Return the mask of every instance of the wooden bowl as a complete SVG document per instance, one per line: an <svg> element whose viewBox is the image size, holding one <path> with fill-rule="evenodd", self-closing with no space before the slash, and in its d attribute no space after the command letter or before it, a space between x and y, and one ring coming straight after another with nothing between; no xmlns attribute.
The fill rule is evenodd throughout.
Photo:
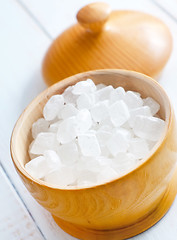
<svg viewBox="0 0 177 240"><path fill-rule="evenodd" d="M42 92L25 110L17 122L12 134L11 143L11 155L17 171L26 187L39 204L51 212L57 224L64 230L70 234L80 239L114 240L124 239L135 235L147 229L160 220L170 207L175 197L177 190L177 172L176 167L177 159L176 155L177 149L177 135L176 124L174 114L168 98L166 94L160 85L152 79L140 73L123 70L97 70L78 74L61 81ZM159 114L166 122L166 128L161 138L149 155L137 168L117 179L104 184L93 187L81 189L59 189L40 180L32 178L25 170L24 165L29 161L28 148L32 139L31 132L32 123L42 116L42 110L44 105L51 96L63 92L65 88L87 78L91 78L96 84L102 83L116 87L121 86L128 90L138 91L145 97L149 96L154 98L161 106Z"/></svg>

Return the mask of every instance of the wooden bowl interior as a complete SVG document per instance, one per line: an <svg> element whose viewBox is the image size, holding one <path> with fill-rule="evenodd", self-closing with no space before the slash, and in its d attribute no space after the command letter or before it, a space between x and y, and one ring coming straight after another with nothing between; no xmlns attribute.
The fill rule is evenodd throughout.
<svg viewBox="0 0 177 240"><path fill-rule="evenodd" d="M11 144L11 151L13 158L15 164L17 168L25 174L29 176L25 170L24 166L29 160L28 148L32 140L31 129L32 123L34 123L38 118L42 117L42 111L45 104L50 97L55 94L61 94L67 86L73 85L77 82L90 78L96 83L94 84L102 83L116 87L121 86L125 88L125 90L132 90L141 93L143 98L149 96L155 99L160 105L159 116L167 122L168 125L170 114L170 104L168 98L166 94L163 90L160 85L150 78L144 75L134 72L127 71L121 70L97 70L99 71L94 71L78 74L74 76L68 78L52 86L41 93L38 97L34 99L32 103L28 106L20 117L15 127L12 135ZM165 136L165 132L163 136Z"/></svg>

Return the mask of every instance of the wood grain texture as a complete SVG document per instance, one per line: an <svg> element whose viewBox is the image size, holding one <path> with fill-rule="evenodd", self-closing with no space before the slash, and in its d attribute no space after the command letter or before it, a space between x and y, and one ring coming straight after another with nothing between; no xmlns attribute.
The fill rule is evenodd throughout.
<svg viewBox="0 0 177 240"><path fill-rule="evenodd" d="M3 165L31 214L47 239L58 240L58 239L67 240L73 239L72 237L64 233L54 222L49 212L45 210L33 199L25 188L15 171L12 165L9 152L9 144L11 132L15 122L24 108L37 94L45 88L40 75L40 66L43 54L49 43L48 39L44 32L40 29L33 18L25 12L17 2L23 2L27 9L46 29L53 38L63 31L76 21L75 17L78 9L94 0L77 0L73 1L67 0L63 1L53 0L7 0L5 1L0 1L0 12L1 18L0 25L1 29L0 62L2 67L0 69L0 80L1 84L0 93L0 115L4 117L0 119L1 124L0 139L0 149L1 155L0 159ZM173 51L160 79L160 84L164 87L172 101L175 110L177 115L177 100L176 96L177 80L176 62L177 56L177 25L171 18L150 0L126 0L122 1L112 0L104 0L111 5L112 9L126 9L143 11L158 17L164 21L168 26L173 34L174 44ZM132 239L138 240L176 240L177 232L176 224L177 208L177 199L168 213L157 225ZM171 5L170 1L167 6ZM18 221L18 225L22 224Z"/></svg>
<svg viewBox="0 0 177 240"><path fill-rule="evenodd" d="M79 22L62 33L53 43L50 47L44 59L43 66L43 75L47 84L50 85L74 74L90 70L103 69L126 69L141 72L153 77L158 75L165 65L170 55L172 48L172 37L166 25L158 19L150 15L141 12L133 11L112 11L110 14L110 9L106 3L102 7L102 4L91 4L81 9L76 16Z"/></svg>
<svg viewBox="0 0 177 240"><path fill-rule="evenodd" d="M96 33L100 32L104 26L104 25L110 16L111 10L110 6L108 4L98 2L100 3L92 3L82 8L77 14L77 19L80 24L89 31Z"/></svg>
<svg viewBox="0 0 177 240"><path fill-rule="evenodd" d="M176 156L177 148L177 144L176 139L177 135L175 119L167 96L159 84L146 76L133 72L117 70L104 70L78 74L56 84L39 95L29 106L21 116L17 123L12 136L11 147L11 153L15 166L25 185L32 195L41 205L52 213L56 217L60 219L59 222L68 222L62 226L66 231L68 223L72 224L79 229L84 229L84 236L81 231L69 231L76 237L87 239L94 239L97 234L102 236L101 232L106 230L107 237L114 237L111 239L121 239L129 237L139 233L147 229L160 219L166 212L175 198L177 185L175 181L177 177L175 171L177 160ZM45 103L53 94L62 93L66 87L87 78L91 78L97 84L101 82L106 84L110 84L115 87L122 86L127 90L132 90L140 92L143 97L151 96L160 103L161 107L160 115L167 123L167 127L162 139L158 145L148 157L138 168L116 180L109 183L94 187L85 189L67 190L58 189L41 181L31 178L25 170L24 165L29 159L28 152L28 148L32 138L30 129L33 122L37 120L42 114L42 110ZM134 228L130 232L130 226L135 224L140 227ZM87 235L87 228L92 234ZM151 217L147 218L153 212L155 212ZM97 239L105 239L103 236ZM142 221L146 218L149 221ZM160 206L158 211L154 211Z"/></svg>

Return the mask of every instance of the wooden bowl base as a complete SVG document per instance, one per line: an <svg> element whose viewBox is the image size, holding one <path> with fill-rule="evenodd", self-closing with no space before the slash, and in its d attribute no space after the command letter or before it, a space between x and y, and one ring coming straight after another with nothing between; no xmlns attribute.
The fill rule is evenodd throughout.
<svg viewBox="0 0 177 240"><path fill-rule="evenodd" d="M120 229L106 230L99 230L89 229L72 224L61 219L55 216L53 216L54 219L57 224L61 228L66 232L71 235L79 239L86 240L109 240L107 239L116 240L120 240L129 238L143 232L152 226L156 223L166 214L173 202L175 198L177 191L177 169L162 199L159 204L154 211L141 221L134 224L125 228Z"/></svg>

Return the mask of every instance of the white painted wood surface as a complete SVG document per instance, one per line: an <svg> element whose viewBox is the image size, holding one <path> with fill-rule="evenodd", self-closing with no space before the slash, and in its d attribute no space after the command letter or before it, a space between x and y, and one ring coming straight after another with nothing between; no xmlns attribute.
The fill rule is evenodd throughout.
<svg viewBox="0 0 177 240"><path fill-rule="evenodd" d="M1 215L0 220L0 239L4 240L7 239L20 240L18 239L40 240L44 239L43 238L43 237L37 228L36 224L35 223L22 203L14 189L9 181L2 168L0 166L0 204L0 211Z"/></svg>
<svg viewBox="0 0 177 240"><path fill-rule="evenodd" d="M177 0L153 0L156 5L157 3L158 8L159 7L168 14L176 21L177 21Z"/></svg>
<svg viewBox="0 0 177 240"><path fill-rule="evenodd" d="M0 214L0 240L30 239L65 240L69 240L74 239L64 232L57 226L48 212L38 205L26 190L14 169L10 156L9 149L10 136L14 125L20 114L30 101L40 92L46 87L42 80L40 72L41 62L47 48L55 37L65 29L75 22L75 15L79 8L88 3L94 1L84 0L67 0L63 1L53 0L0 0L0 67L0 129L0 161L2 165L0 169ZM174 41L174 46L173 53L161 77L160 82L166 90L172 101L177 116L177 99L176 95L177 83L177 73L176 69L177 55L177 23L170 8L165 6L171 1L177 1L177 0L162 1L163 7L158 0L126 0L122 1L112 0L104 0L109 3L113 9L130 9L139 10L150 13L162 19L169 27L173 35ZM150 229L136 237L132 238L138 240L177 240L177 198L168 213L160 222Z"/></svg>

